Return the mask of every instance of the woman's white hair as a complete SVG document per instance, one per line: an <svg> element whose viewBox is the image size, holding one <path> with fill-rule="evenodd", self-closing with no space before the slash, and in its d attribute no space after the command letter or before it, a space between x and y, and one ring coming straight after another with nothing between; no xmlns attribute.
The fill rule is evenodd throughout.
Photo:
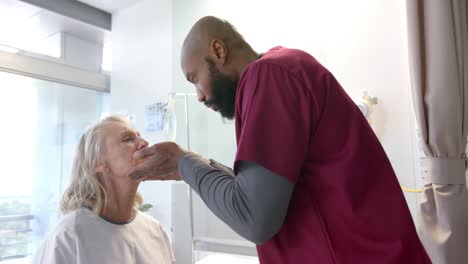
<svg viewBox="0 0 468 264"><path fill-rule="evenodd" d="M73 165L70 185L64 193L60 205L60 209L63 214L81 208L89 208L94 214L98 215L104 207L106 200L106 192L102 185L98 179L99 176L97 170L103 145L102 134L102 129L103 125L109 122L121 122L128 123L127 119L117 116L109 116L87 130L81 138L75 154ZM140 207L142 203L142 197L138 192L135 197L135 206Z"/></svg>

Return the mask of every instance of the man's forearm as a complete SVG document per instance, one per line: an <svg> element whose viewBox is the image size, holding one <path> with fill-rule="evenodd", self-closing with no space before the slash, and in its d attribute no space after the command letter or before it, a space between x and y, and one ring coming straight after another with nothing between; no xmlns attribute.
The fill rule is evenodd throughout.
<svg viewBox="0 0 468 264"><path fill-rule="evenodd" d="M257 244L263 243L279 231L286 215L289 202L294 185L289 181L254 163L248 162L242 162L237 176L227 167L218 163L211 164L206 160L195 154L190 153L179 159L179 172L183 179L197 192L208 207L222 220L241 236Z"/></svg>

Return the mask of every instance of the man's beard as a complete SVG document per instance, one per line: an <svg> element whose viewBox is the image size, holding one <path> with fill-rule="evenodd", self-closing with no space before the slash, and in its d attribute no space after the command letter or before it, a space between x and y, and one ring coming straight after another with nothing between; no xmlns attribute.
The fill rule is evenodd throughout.
<svg viewBox="0 0 468 264"><path fill-rule="evenodd" d="M214 62L210 58L205 58L205 60L208 64L211 77L212 100L205 101L205 105L209 108L212 104L217 108L221 115L222 116L228 119L233 119L235 115L235 107L236 91L238 83L238 80L233 80L228 77L220 72L215 66Z"/></svg>

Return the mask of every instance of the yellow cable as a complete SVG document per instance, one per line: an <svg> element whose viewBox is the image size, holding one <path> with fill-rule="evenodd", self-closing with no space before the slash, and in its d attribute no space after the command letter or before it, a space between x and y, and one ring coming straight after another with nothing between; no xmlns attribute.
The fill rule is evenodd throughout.
<svg viewBox="0 0 468 264"><path fill-rule="evenodd" d="M402 190L406 192L415 193L420 193L424 191L425 190L421 188L419 189L414 189L406 187L401 185Z"/></svg>

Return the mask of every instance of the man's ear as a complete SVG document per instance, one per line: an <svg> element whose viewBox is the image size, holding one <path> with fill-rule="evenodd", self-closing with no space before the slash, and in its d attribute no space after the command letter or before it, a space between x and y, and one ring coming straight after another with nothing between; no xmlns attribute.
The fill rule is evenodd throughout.
<svg viewBox="0 0 468 264"><path fill-rule="evenodd" d="M227 51L227 49L225 45L221 40L217 39L213 39L210 44L210 47L211 51L216 59L216 64L220 64L222 65L226 63Z"/></svg>

